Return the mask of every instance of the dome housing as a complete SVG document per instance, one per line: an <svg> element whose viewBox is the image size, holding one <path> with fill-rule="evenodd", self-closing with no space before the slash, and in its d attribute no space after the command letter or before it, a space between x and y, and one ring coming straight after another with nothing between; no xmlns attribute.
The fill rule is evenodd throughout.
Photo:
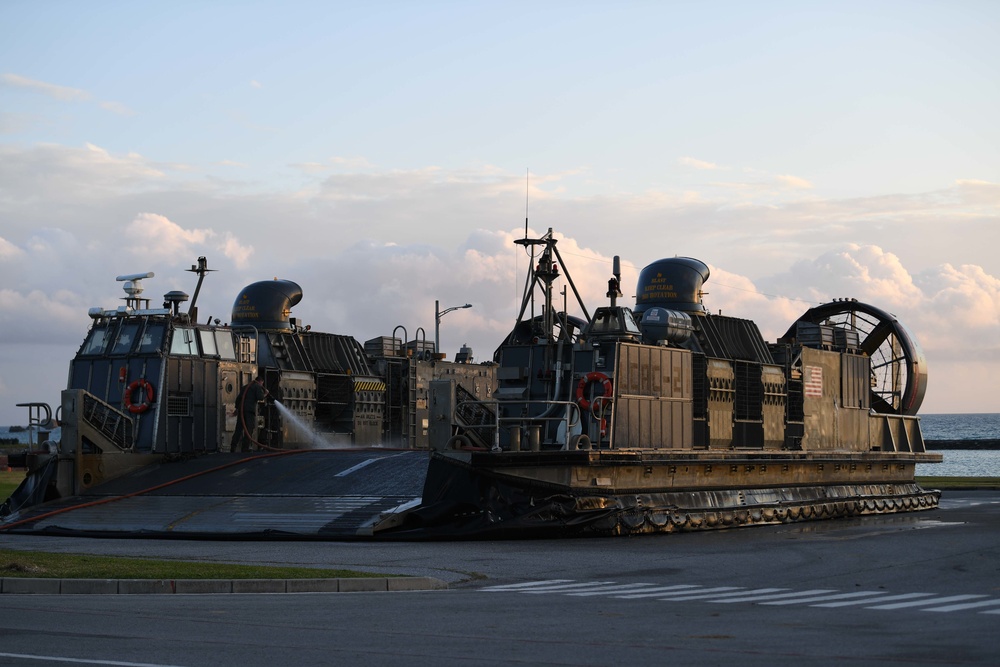
<svg viewBox="0 0 1000 667"><path fill-rule="evenodd" d="M259 329L291 329L289 319L291 308L299 303L302 297L302 289L295 281L277 280L256 282L244 288L233 304L231 322L233 326L253 326Z"/></svg>
<svg viewBox="0 0 1000 667"><path fill-rule="evenodd" d="M645 267L640 273L637 286L635 314L640 314L651 307L659 307L669 310L700 314L707 312L701 300L703 284L708 280L710 273L708 266L699 260L685 257L677 257L659 260Z"/></svg>

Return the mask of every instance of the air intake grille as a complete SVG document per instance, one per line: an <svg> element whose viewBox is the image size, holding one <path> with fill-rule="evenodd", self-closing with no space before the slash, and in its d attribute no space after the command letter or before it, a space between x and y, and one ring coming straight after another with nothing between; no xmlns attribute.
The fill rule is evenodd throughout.
<svg viewBox="0 0 1000 667"><path fill-rule="evenodd" d="M184 417L191 416L191 399L190 395L180 394L170 394L167 398L167 413L168 417Z"/></svg>

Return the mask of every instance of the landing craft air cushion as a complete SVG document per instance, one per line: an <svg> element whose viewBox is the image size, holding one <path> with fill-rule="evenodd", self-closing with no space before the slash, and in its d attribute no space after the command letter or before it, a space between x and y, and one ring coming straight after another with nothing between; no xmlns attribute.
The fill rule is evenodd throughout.
<svg viewBox="0 0 1000 667"><path fill-rule="evenodd" d="M916 341L893 315L868 304L845 299L809 309L775 342L767 343L753 321L708 312L702 300L710 269L697 259L675 257L654 262L640 272L635 307L622 306L617 257L604 304L590 313L565 267L551 229L541 237L516 240L531 258L519 315L489 363L474 363L467 348L451 363L417 330L412 340L404 328L362 344L350 336L316 332L289 316L304 294L300 285L284 279L254 283L237 295L229 324L198 320L196 301L208 269L203 257L191 269L199 278L190 306L184 292L168 292L160 309L141 297L143 281L153 273L124 275L126 305L114 310L91 309L92 326L71 365L68 386L55 413L44 403L27 404L36 427L60 423L62 439L31 455L28 477L2 507L0 531L33 533L296 539L435 539L638 534L708 529L933 509L940 492L922 489L914 480L915 464L939 462L941 455L926 452L917 415L926 387L927 365ZM273 400L260 405L254 453L228 451L240 421L236 403L241 387L260 374ZM581 316L570 315L566 302L571 292ZM560 281L564 306L554 306Z"/></svg>

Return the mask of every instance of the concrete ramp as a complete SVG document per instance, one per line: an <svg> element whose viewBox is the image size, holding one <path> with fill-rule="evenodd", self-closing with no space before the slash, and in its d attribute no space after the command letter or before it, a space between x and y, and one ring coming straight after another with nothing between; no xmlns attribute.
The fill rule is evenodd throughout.
<svg viewBox="0 0 1000 667"><path fill-rule="evenodd" d="M364 450L316 450L259 454L220 454L154 465L91 489L84 495L38 505L7 517L0 529L20 533L76 534L93 536L270 539L361 539L372 536L372 528L383 513L420 501L428 463L426 451L368 449Z"/></svg>

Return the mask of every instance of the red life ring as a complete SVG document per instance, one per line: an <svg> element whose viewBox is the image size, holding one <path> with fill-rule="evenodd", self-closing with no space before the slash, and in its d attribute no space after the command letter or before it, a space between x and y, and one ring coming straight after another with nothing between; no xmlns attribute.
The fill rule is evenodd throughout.
<svg viewBox="0 0 1000 667"><path fill-rule="evenodd" d="M139 379L129 384L124 395L124 404L126 408L130 413L137 414L145 412L154 401L155 394L153 385L144 379ZM141 390L140 396L142 400L138 403L133 403L132 398L136 390Z"/></svg>
<svg viewBox="0 0 1000 667"><path fill-rule="evenodd" d="M585 397L585 390L589 383L594 382L602 384L603 388L603 397L610 398L613 396L613 390L611 380L605 375L599 372L592 372L581 378L576 391L576 398L578 403L582 410L587 411L591 409L591 401Z"/></svg>

